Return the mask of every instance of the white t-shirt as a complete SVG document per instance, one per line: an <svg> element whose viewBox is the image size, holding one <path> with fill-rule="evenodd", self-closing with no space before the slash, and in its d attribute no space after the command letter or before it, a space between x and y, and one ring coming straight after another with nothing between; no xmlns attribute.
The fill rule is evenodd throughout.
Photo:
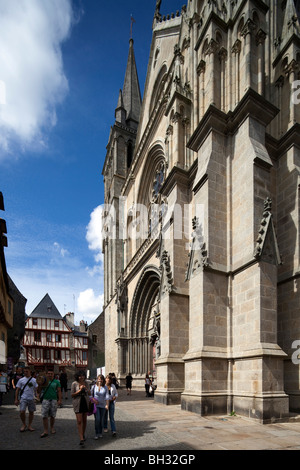
<svg viewBox="0 0 300 470"><path fill-rule="evenodd" d="M20 399L33 400L35 396L35 390L37 389L38 385L35 378L31 378L30 382L25 387L21 397L19 395ZM19 394L20 394L25 384L29 381L30 377L23 377L18 381L17 386L20 390Z"/></svg>

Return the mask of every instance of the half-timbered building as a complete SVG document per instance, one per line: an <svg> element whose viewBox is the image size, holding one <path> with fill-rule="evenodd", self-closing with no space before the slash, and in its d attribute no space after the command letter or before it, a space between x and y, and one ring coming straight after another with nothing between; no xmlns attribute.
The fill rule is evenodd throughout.
<svg viewBox="0 0 300 470"><path fill-rule="evenodd" d="M6 223L4 219L0 218L0 364L6 364L7 360L7 344L8 332L13 326L13 311L14 301L10 294L9 287L8 274L6 269L6 265L4 249L7 245L7 239L6 235L7 231L6 227ZM0 192L0 210L4 212L4 200L2 192Z"/></svg>
<svg viewBox="0 0 300 470"><path fill-rule="evenodd" d="M79 328L75 328L73 334L74 340L73 345L74 343L74 354L75 364L77 368L81 368L83 369L87 368L88 364L88 350L89 346L88 335L88 330L86 322L85 323L83 319L80 323Z"/></svg>
<svg viewBox="0 0 300 470"><path fill-rule="evenodd" d="M87 323L84 320L80 321L80 325L75 325L73 312L69 312L64 316L64 320L71 329L72 333L70 337L70 344L71 360L72 364L77 370L79 369L88 370L88 356L89 342L88 338L89 336Z"/></svg>
<svg viewBox="0 0 300 470"><path fill-rule="evenodd" d="M27 365L32 366L37 370L42 369L51 369L71 366L72 364L70 349L70 338L72 330L63 319L57 308L47 293L42 300L28 317L26 321L24 340L23 345L26 351Z"/></svg>

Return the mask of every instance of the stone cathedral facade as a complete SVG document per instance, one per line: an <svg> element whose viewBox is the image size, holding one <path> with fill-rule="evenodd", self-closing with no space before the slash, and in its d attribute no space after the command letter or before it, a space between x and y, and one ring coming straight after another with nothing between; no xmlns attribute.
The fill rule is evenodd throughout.
<svg viewBox="0 0 300 470"><path fill-rule="evenodd" d="M115 372L121 381L130 371L134 378L134 384L144 386L144 375L149 372L155 377L157 388L154 399L165 404L181 403L182 408L202 415L234 412L266 422L286 419L290 412L300 412L300 242L300 43L299 2L292 0L188 0L187 5L173 14L163 14L163 1L156 2L151 47L143 100L140 92L133 40L130 40L128 60L123 88L120 92L104 165L105 205L103 215L103 245L105 280L105 319L106 369Z"/></svg>

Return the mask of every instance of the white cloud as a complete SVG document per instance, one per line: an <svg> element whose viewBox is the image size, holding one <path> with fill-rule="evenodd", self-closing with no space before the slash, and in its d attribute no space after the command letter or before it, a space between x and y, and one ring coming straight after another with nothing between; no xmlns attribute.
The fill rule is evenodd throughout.
<svg viewBox="0 0 300 470"><path fill-rule="evenodd" d="M97 275L97 276L102 274L103 273L103 269L102 266L98 265L96 265L91 268L87 267L86 270L90 277L93 277Z"/></svg>
<svg viewBox="0 0 300 470"><path fill-rule="evenodd" d="M70 311L75 312L75 322L77 326L82 318L89 323L95 320L101 314L103 307L103 295L97 295L96 292L101 292L101 283L99 278L92 279L85 274L85 268L78 263L77 269L58 269L51 266L29 266L11 269L9 270L9 274L20 291L27 299L26 312L29 315L42 299L47 292L49 294L62 316Z"/></svg>
<svg viewBox="0 0 300 470"><path fill-rule="evenodd" d="M88 318L94 320L101 313L103 308L104 298L103 293L97 296L92 288L89 288L84 291L80 292L79 296L77 300L77 305L78 313L83 315L85 320Z"/></svg>
<svg viewBox="0 0 300 470"><path fill-rule="evenodd" d="M0 151L11 152L16 141L22 148L38 143L44 146L44 131L54 126L57 120L56 113L56 106L62 102L68 91L68 82L64 72L61 48L62 42L69 37L73 21L72 0L0 0L0 78L1 88L0 111Z"/></svg>
<svg viewBox="0 0 300 470"><path fill-rule="evenodd" d="M5 84L1 79L0 82L0 105L5 105L6 103L6 88Z"/></svg>
<svg viewBox="0 0 300 470"><path fill-rule="evenodd" d="M101 286L102 264L103 260L102 249L102 213L103 207L100 205L91 212L90 221L86 229L86 239L88 243L88 248L95 253L94 257L96 264L92 267L87 267L86 271L96 286L96 288L92 288L90 287L80 292L77 301L77 308L78 314L83 316L86 321L88 319L92 321L102 312L104 300L104 296L102 293L98 295L94 292L99 290Z"/></svg>
<svg viewBox="0 0 300 470"><path fill-rule="evenodd" d="M90 216L90 221L87 228L86 238L88 242L89 249L95 252L95 262L103 262L102 247L102 211L103 209L101 205L94 209Z"/></svg>
<svg viewBox="0 0 300 470"><path fill-rule="evenodd" d="M102 311L103 301L103 271L101 263L96 264L84 238L86 227L48 224L46 220L41 220L37 218L32 219L29 228L27 217L19 217L11 220L9 245L5 253L8 272L22 294L27 298L26 313L29 315L47 292L62 315L70 311L75 312L75 321L77 326L82 319L89 322L94 321ZM78 308L76 302L79 298Z"/></svg>
<svg viewBox="0 0 300 470"><path fill-rule="evenodd" d="M58 242L54 242L54 244L53 244L55 252L57 252L61 255L60 256L64 258L67 255L69 255L69 251L66 249L62 248L60 244Z"/></svg>

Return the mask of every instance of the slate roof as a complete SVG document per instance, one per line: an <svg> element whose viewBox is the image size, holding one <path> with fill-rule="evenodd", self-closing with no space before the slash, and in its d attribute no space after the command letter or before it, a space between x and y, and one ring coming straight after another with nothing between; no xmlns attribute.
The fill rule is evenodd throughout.
<svg viewBox="0 0 300 470"><path fill-rule="evenodd" d="M80 331L79 327L75 326L74 325L74 329L73 327L72 329L74 336L80 336L84 337L88 336L88 332L87 331L81 332L83 331Z"/></svg>
<svg viewBox="0 0 300 470"><path fill-rule="evenodd" d="M54 303L50 297L48 293L47 293L37 306L35 308L29 316L32 317L41 318L62 319L62 317Z"/></svg>

